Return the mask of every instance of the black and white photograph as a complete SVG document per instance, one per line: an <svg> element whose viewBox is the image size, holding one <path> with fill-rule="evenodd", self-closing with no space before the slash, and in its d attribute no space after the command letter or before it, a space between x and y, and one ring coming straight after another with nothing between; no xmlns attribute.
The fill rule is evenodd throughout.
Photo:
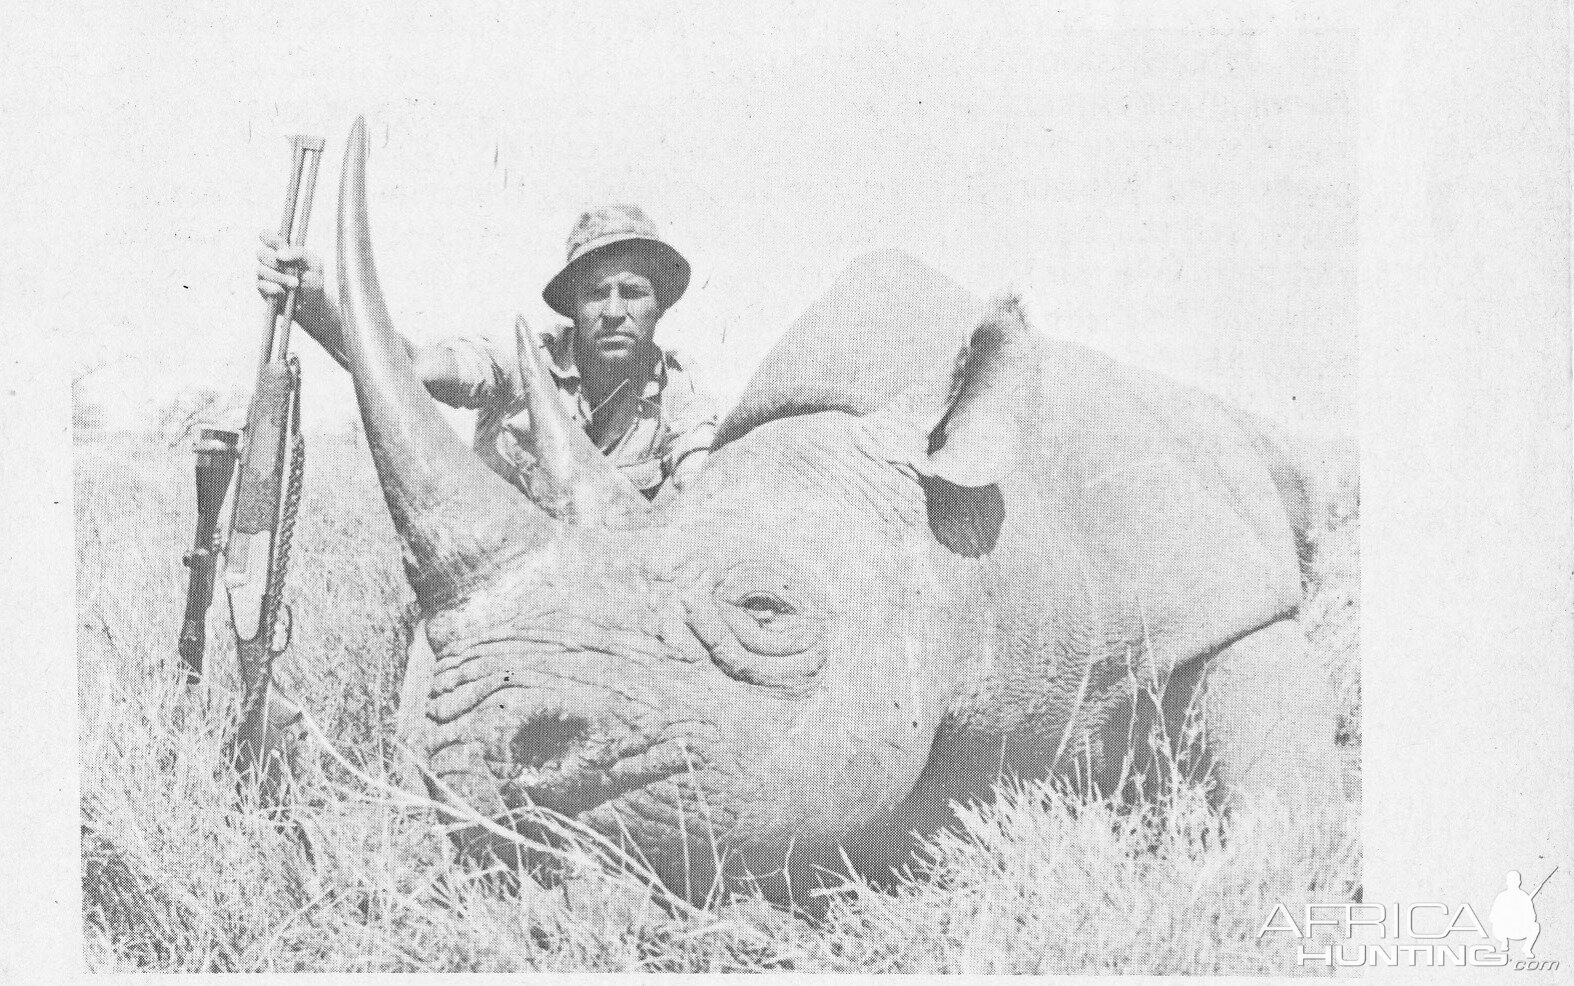
<svg viewBox="0 0 1574 986"><path fill-rule="evenodd" d="M5 107L5 218L20 274L4 415L15 684L6 689L18 836L3 853L0 978L39 982L138 973L760 973L1219 976L1574 982L1574 552L1571 548L1569 25L1566 4L1029 4L650 5L594 0L582 4L121 6L19 17Z"/></svg>

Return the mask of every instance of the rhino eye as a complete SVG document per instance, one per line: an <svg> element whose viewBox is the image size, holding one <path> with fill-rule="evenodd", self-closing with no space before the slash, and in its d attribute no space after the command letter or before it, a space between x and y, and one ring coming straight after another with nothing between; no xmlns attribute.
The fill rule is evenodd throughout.
<svg viewBox="0 0 1574 986"><path fill-rule="evenodd" d="M712 647L712 654L727 673L742 680L770 684L804 680L817 672L824 657L815 649L825 629L826 613L807 575L778 564L744 561L732 565L714 584L710 611L719 616L728 643Z"/></svg>
<svg viewBox="0 0 1574 986"><path fill-rule="evenodd" d="M797 613L793 607L770 592L756 591L747 594L738 601L737 605L748 613L762 626L770 625L779 617Z"/></svg>

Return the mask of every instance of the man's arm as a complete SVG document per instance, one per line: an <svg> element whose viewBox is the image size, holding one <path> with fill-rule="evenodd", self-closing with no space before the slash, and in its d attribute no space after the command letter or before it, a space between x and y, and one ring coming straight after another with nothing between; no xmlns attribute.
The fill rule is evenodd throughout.
<svg viewBox="0 0 1574 986"><path fill-rule="evenodd" d="M326 292L323 263L316 254L284 244L276 234L264 232L258 254L257 287L260 294L270 299L290 288L297 288L295 322L323 348L342 367L349 368L344 351L342 321L337 306ZM477 367L456 355L454 349L443 344L416 346L396 333L427 389L435 398L453 406L474 407L476 403L468 403L487 382L481 379Z"/></svg>
<svg viewBox="0 0 1574 986"><path fill-rule="evenodd" d="M284 243L277 235L265 231L261 235L262 246L258 251L257 290L265 299L273 300L291 288L297 288L294 322L322 346L342 367L348 367L343 348L342 323L336 306L326 294L324 268L319 255Z"/></svg>

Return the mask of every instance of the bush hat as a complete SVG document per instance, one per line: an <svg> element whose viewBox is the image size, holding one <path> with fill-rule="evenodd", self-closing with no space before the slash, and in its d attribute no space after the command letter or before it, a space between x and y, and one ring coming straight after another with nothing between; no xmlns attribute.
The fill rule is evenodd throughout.
<svg viewBox="0 0 1574 986"><path fill-rule="evenodd" d="M574 291L579 278L593 258L615 248L630 250L643 257L659 303L665 311L686 291L690 276L690 266L677 250L661 239L657 227L637 205L619 204L590 209L580 216L568 238L566 263L543 290L543 299L553 310L572 319L575 309Z"/></svg>

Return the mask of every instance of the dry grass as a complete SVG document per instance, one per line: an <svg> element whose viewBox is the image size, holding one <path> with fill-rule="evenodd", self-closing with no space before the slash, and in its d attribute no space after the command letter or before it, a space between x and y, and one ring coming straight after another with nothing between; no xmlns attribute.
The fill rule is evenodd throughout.
<svg viewBox="0 0 1574 986"><path fill-rule="evenodd" d="M850 885L816 922L747 899L705 910L662 907L634 874L605 862L590 844L569 840L571 878L549 890L525 879L515 889L453 861L443 816L399 791L400 755L391 745L407 591L366 453L342 440L318 439L309 450L306 496L291 579L296 644L279 675L308 706L336 754L312 744L302 760L293 831L281 831L258 812L239 807L220 759L220 735L232 709L232 649L219 620L209 650L213 683L187 693L173 654L186 573L179 562L194 520L189 453L140 439L122 436L79 441L76 478L84 915L89 966L100 971L564 971L1141 972L1286 972L1283 948L1259 946L1255 934L1274 904L1349 899L1359 885L1355 786L1350 801L1316 818L1266 817L1224 839L1199 783L1183 783L1135 809L1075 797L1045 785L1011 786L993 805L964 810L961 827L937 838L910 878L888 893ZM1315 642L1342 692L1342 734L1353 766L1360 750L1354 479L1340 476L1308 609Z"/></svg>

